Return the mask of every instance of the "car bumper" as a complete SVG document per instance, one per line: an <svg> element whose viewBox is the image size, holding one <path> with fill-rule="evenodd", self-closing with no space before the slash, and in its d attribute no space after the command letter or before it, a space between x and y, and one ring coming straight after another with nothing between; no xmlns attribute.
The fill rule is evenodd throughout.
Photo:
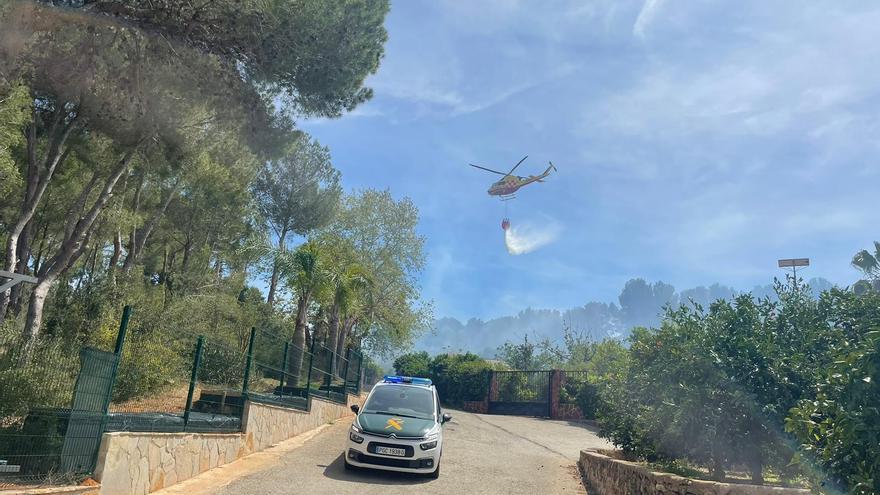
<svg viewBox="0 0 880 495"><path fill-rule="evenodd" d="M358 467L391 471L428 474L435 471L440 460L441 450L441 442L435 448L425 451L421 450L419 445L424 440L412 441L386 441L388 439L365 436L365 441L360 444L348 439L344 455L348 464ZM384 455L376 453L374 448L375 444L398 447L406 449L412 454L404 457Z"/></svg>

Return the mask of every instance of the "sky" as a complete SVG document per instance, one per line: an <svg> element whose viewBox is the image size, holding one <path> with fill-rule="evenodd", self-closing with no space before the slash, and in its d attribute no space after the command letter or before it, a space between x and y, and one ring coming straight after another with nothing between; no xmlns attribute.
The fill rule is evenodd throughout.
<svg viewBox="0 0 880 495"><path fill-rule="evenodd" d="M613 302L628 279L662 280L681 288L720 283L745 290L784 274L775 266L778 258L809 257L813 265L804 274L847 286L859 277L848 261L877 238L880 130L880 45L876 41L880 4L868 2L597 0L548 1L486 0L478 1L396 0L386 21L389 37L380 70L366 82L376 93L372 100L339 119L302 121L298 124L330 149L346 189L389 188L396 197L409 196L421 210L420 233L426 237L426 267L421 279L423 298L433 301L435 317L488 318L515 313L527 307L565 309L593 301ZM472 162L504 171L528 154L517 172L524 175L541 173L551 160L559 170L544 183L529 185L506 205L485 193L497 177L468 166ZM500 222L506 214L513 226L550 239L532 253L508 255Z"/></svg>

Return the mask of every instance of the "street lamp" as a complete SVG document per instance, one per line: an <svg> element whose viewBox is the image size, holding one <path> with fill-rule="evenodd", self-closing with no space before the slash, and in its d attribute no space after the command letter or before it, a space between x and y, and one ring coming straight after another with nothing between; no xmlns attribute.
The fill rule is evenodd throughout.
<svg viewBox="0 0 880 495"><path fill-rule="evenodd" d="M793 285L797 285L797 267L807 267L811 264L809 258L796 258L792 259L782 259L778 260L778 268L791 268L793 273Z"/></svg>

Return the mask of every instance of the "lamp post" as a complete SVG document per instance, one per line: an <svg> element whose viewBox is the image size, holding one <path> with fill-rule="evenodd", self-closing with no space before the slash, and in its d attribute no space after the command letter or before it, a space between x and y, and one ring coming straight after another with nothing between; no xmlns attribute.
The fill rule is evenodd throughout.
<svg viewBox="0 0 880 495"><path fill-rule="evenodd" d="M793 259L782 259L778 260L778 268L791 268L793 273L792 279L793 283L792 285L796 288L797 282L797 267L807 267L811 264L809 258L795 258Z"/></svg>

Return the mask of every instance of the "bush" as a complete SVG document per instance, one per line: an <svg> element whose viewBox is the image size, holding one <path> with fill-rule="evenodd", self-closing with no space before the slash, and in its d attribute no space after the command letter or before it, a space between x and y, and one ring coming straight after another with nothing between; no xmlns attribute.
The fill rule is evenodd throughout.
<svg viewBox="0 0 880 495"><path fill-rule="evenodd" d="M431 358L427 352L421 352L405 354L399 357L394 361L393 366L396 374L404 376L427 377L431 374Z"/></svg>
<svg viewBox="0 0 880 495"><path fill-rule="evenodd" d="M52 339L40 339L27 346L27 342L10 328L0 329L0 399L0 418L22 418L34 407L70 407L74 383L79 369L79 359L77 353L61 341Z"/></svg>
<svg viewBox="0 0 880 495"><path fill-rule="evenodd" d="M601 387L600 417L605 435L629 452L651 460L683 459L709 468L714 478L723 479L727 469L743 466L750 471L754 482L763 482L763 469L768 466L784 473L794 453L782 434L782 425L788 410L800 400L811 396L817 369L830 362L829 348L841 332L823 323L822 310L803 287L791 288L779 285L779 302L756 300L747 295L738 297L734 302L717 301L706 311L698 306L667 311L659 330L635 330L631 338L630 356L623 375L612 376L610 386Z"/></svg>
<svg viewBox="0 0 880 495"><path fill-rule="evenodd" d="M406 376L416 376L430 378L434 383L441 399L446 405L461 406L463 402L482 400L488 392L489 371L493 369L490 363L477 355L470 353L452 355L442 354L436 356L432 359L426 352L419 352L399 356L394 363L395 373Z"/></svg>
<svg viewBox="0 0 880 495"><path fill-rule="evenodd" d="M577 383L575 398L575 401L578 405L583 415L584 419L595 419L599 405L598 385L585 381Z"/></svg>
<svg viewBox="0 0 880 495"><path fill-rule="evenodd" d="M874 293L857 298L844 294L837 294L835 308L842 308L839 321L844 322L853 332L839 343L840 351L818 386L818 393L815 400L803 400L791 410L785 428L801 441L803 453L802 459L805 463L816 462L827 472L827 482L842 489L849 487L852 494L865 495L880 493L880 398L880 324L880 294Z"/></svg>

